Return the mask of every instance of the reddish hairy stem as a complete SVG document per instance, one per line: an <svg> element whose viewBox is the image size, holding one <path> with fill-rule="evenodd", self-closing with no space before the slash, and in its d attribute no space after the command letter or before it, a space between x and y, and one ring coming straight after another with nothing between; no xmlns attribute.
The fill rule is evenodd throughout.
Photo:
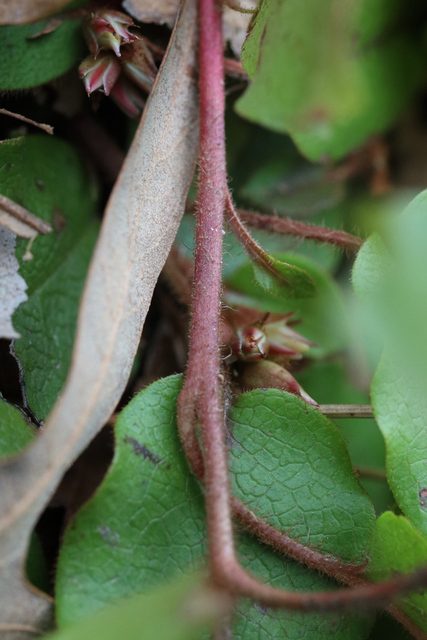
<svg viewBox="0 0 427 640"><path fill-rule="evenodd" d="M383 601L387 602L394 596L427 583L427 569L386 583L361 585L352 589L321 593L307 593L289 592L260 583L240 566L235 556L231 517L231 500L229 491L219 350L219 337L222 237L222 219L226 193L224 126L224 103L222 53L221 13L214 0L199 0L200 66L200 126L201 130L199 204L197 223L193 314L187 375L178 403L178 415L181 437L186 450L195 462L198 473L203 474L203 457L197 452L199 448L195 427L197 419L200 423L204 456L204 477L209 544L209 555L212 579L218 585L235 595L250 597L266 605L303 610L334 610L357 604L376 606Z"/></svg>
<svg viewBox="0 0 427 640"><path fill-rule="evenodd" d="M247 230L239 217L233 204L230 192L227 189L226 202L226 207L227 219L230 229L252 259L285 284L289 284L288 280L280 273L276 269L268 252L263 249L250 234Z"/></svg>
<svg viewBox="0 0 427 640"><path fill-rule="evenodd" d="M281 218L244 210L237 210L241 221L253 227L271 232L294 236L301 238L310 239L319 242L328 243L342 248L348 251L357 252L365 240L343 231L325 228L298 221L294 221L288 218Z"/></svg>

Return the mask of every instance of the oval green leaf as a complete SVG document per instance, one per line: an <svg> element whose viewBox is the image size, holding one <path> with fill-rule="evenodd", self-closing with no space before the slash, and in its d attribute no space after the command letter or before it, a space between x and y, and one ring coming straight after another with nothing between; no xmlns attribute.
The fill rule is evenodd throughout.
<svg viewBox="0 0 427 640"><path fill-rule="evenodd" d="M176 421L176 402L181 386L181 376L174 376L156 382L136 396L120 414L115 430L117 447L112 466L97 494L81 511L67 530L58 565L57 582L57 615L60 626L66 626L114 602L119 598L139 592L149 592L155 585L168 581L194 566L204 562L206 533L202 489L189 470L178 436ZM262 640L266 637L309 638L313 640L325 640L332 635L339 640L359 640L366 637L371 619L352 615L324 615L268 610L243 601L238 607L233 626L233 638L240 640ZM239 542L239 553L242 563L256 574L282 588L312 591L335 588L332 582L276 554L245 534Z"/></svg>

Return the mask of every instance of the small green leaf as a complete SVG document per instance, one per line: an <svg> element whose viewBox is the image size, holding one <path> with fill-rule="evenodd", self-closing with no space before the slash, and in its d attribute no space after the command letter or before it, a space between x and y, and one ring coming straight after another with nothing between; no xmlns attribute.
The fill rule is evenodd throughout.
<svg viewBox="0 0 427 640"><path fill-rule="evenodd" d="M0 459L7 456L17 453L30 443L34 437L36 432L34 428L28 424L20 410L0 398Z"/></svg>
<svg viewBox="0 0 427 640"><path fill-rule="evenodd" d="M370 562L368 570L368 577L375 582L385 581L397 574L405 574L427 564L427 540L415 530L407 519L401 516L397 516L391 512L385 512L375 523L370 543ZM427 621L425 613L427 609L427 591L415 592L402 600L399 605L403 610L416 624L422 631L427 632Z"/></svg>
<svg viewBox="0 0 427 640"><path fill-rule="evenodd" d="M316 295L316 287L314 281L307 271L289 263L279 260L266 252L263 252L268 267L260 262L252 261L251 265L253 270L253 274L258 284L267 292L277 297L290 298L310 298Z"/></svg>
<svg viewBox="0 0 427 640"><path fill-rule="evenodd" d="M371 385L371 396L375 417L386 442L387 458L387 478L398 505L414 526L427 536L427 443L426 430L427 400L424 382L411 375L406 369L402 369L389 345L384 354Z"/></svg>
<svg viewBox="0 0 427 640"><path fill-rule="evenodd" d="M231 422L230 429L232 440L230 455L233 492L262 518L281 530L289 531L304 543L309 543L347 561L360 561L364 559L367 544L374 520L372 504L354 476L349 456L343 439L336 426L316 410L295 396L284 391L270 389L252 391L238 397L230 413Z"/></svg>
<svg viewBox="0 0 427 640"><path fill-rule="evenodd" d="M18 26L0 26L0 90L13 90L29 88L45 83L63 74L79 61L84 53L84 49L81 31L81 21L65 19L60 26L53 31L35 38L31 38L35 34L40 33L46 25L49 20L43 20L33 24Z"/></svg>
<svg viewBox="0 0 427 640"><path fill-rule="evenodd" d="M171 640L198 640L202 632L214 627L226 610L226 602L215 595L198 575L189 577L181 578L149 594L139 595L124 601L116 606L108 608L94 616L83 620L65 630L46 636L50 640L80 640L84 638L95 640Z"/></svg>
<svg viewBox="0 0 427 640"><path fill-rule="evenodd" d="M181 376L174 376L156 382L136 396L122 412L116 424L116 452L112 466L96 496L84 507L67 530L59 559L56 591L57 615L60 626L69 625L121 598L139 592L148 592L156 585L170 580L202 562L206 552L206 533L202 489L194 478L183 455L176 424L176 402L181 386ZM371 624L371 618L357 615L307 614L266 609L245 601L240 603L233 623L233 637L237 640L263 640L267 637L296 639L304 636L313 640L325 640L332 635L339 640L358 640L365 638ZM239 541L239 554L243 564L263 579L283 588L312 591L334 589L332 582L261 545L254 538L244 535Z"/></svg>
<svg viewBox="0 0 427 640"><path fill-rule="evenodd" d="M304 336L319 346L310 349L310 357L322 357L327 354L343 348L348 339L348 322L340 292L338 288L328 273L307 257L296 254L279 253L275 256L285 262L293 264L307 271L311 276L316 286L317 293L315 297L303 299L292 299L278 298L262 288L254 279L252 273L253 267L247 258L241 267L242 261L237 261L237 268L233 271L230 267L225 276L226 284L234 290L226 293L226 301L233 305L243 305L266 311L285 313L292 311L298 311L297 317L302 321L299 330Z"/></svg>
<svg viewBox="0 0 427 640"><path fill-rule="evenodd" d="M15 350L23 367L28 403L39 419L44 419L54 404L65 380L70 361L79 301L98 226L91 216L96 203L97 193L78 154L71 146L60 140L41 135L4 141L0 146L0 192L19 203L52 225L54 232L36 238L31 250L34 258L28 261L21 259L29 242L18 239L16 253L20 261L20 275L26 280L28 300L18 308L13 317L14 327L22 336L15 343Z"/></svg>
<svg viewBox="0 0 427 640"><path fill-rule="evenodd" d="M387 252L384 242L379 234L373 234L364 242L357 255L352 272L352 281L353 287L356 293L360 298L364 298L377 295L378 289L382 282L389 258Z"/></svg>
<svg viewBox="0 0 427 640"><path fill-rule="evenodd" d="M238 113L252 121L279 132L289 132L302 152L312 160L319 160L325 155L339 159L350 150L362 144L371 134L379 132L390 126L412 95L422 77L422 59L420 38L415 34L395 33L390 27L389 11L380 3L348 1L345 5L339 0L310 0L303 4L297 0L263 0L258 15L254 16L249 34L242 51L242 61L253 81L236 106ZM372 14L365 31L364 22L367 12ZM394 17L403 11L404 2L400 4L399 12L391 12Z"/></svg>

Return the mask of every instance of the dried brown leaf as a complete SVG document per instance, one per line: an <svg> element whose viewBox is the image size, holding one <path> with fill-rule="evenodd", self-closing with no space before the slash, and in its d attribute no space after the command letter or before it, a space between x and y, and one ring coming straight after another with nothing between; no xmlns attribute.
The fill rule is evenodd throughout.
<svg viewBox="0 0 427 640"><path fill-rule="evenodd" d="M70 0L12 0L6 2L0 3L0 25L15 25L31 23L42 19L54 13L68 4Z"/></svg>
<svg viewBox="0 0 427 640"><path fill-rule="evenodd" d="M183 211L195 164L198 142L198 111L195 60L197 29L196 0L186 0L144 115L109 202L100 236L91 265L79 315L78 328L70 373L61 397L49 418L45 429L30 448L20 456L0 465L0 639L5 640L30 637L26 631L8 630L29 626L42 631L50 624L51 602L26 584L23 571L30 532L65 471L109 418L122 394L127 382L154 287L176 233Z"/></svg>
<svg viewBox="0 0 427 640"><path fill-rule="evenodd" d="M14 339L20 337L13 327L12 320L12 316L17 307L29 298L25 292L27 288L26 282L18 272L19 268L19 264L15 254L15 245L16 235L4 226L0 226L0 338ZM1 222L1 210L0 212L0 224Z"/></svg>
<svg viewBox="0 0 427 640"><path fill-rule="evenodd" d="M157 24L165 24L169 26L173 25L179 4L179 0L123 0L122 5L125 10L134 18L142 22L153 22ZM225 6L223 7L224 25L224 41L230 44L232 49L236 56L240 57L241 47L245 39L251 15L249 14L242 14ZM257 4L257 0L238 0L238 4L245 8L254 9Z"/></svg>

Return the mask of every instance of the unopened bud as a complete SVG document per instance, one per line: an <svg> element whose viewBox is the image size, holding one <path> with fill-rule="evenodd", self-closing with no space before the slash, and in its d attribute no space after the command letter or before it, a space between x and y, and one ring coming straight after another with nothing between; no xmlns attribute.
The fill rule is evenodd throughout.
<svg viewBox="0 0 427 640"><path fill-rule="evenodd" d="M251 326L237 331L230 345L235 357L240 360L249 362L263 359L267 356L269 348L268 340L264 332L259 328Z"/></svg>
<svg viewBox="0 0 427 640"><path fill-rule="evenodd" d="M287 321L289 316L281 320L263 325L263 330L268 338L270 345L270 355L275 356L285 356L290 359L301 359L309 348L316 345L302 336L287 325Z"/></svg>
<svg viewBox="0 0 427 640"><path fill-rule="evenodd" d="M110 10L101 10L94 13L84 24L83 31L86 41L91 52L96 58L101 50L113 50L117 56L121 56L120 49L122 45L134 42L138 38L128 28L134 26L134 24L131 18L122 12Z"/></svg>
<svg viewBox="0 0 427 640"><path fill-rule="evenodd" d="M125 78L121 76L112 89L110 97L128 117L135 118L140 115L141 112L145 105L145 101L135 87Z"/></svg>
<svg viewBox="0 0 427 640"><path fill-rule="evenodd" d="M264 360L257 362L252 362L245 364L238 380L244 390L249 390L259 388L272 388L284 390L298 396L310 405L317 407L317 402L310 397L299 384L292 374L275 362Z"/></svg>
<svg viewBox="0 0 427 640"><path fill-rule="evenodd" d="M109 95L119 76L121 71L120 64L117 59L112 53L101 54L96 60L92 55L83 60L79 67L79 76L83 79L86 91L89 95L97 90L102 91L105 95Z"/></svg>
<svg viewBox="0 0 427 640"><path fill-rule="evenodd" d="M145 91L150 92L157 74L157 69L150 50L146 45L143 40L139 40L126 48L126 53L123 59L123 68L125 73L131 80Z"/></svg>

